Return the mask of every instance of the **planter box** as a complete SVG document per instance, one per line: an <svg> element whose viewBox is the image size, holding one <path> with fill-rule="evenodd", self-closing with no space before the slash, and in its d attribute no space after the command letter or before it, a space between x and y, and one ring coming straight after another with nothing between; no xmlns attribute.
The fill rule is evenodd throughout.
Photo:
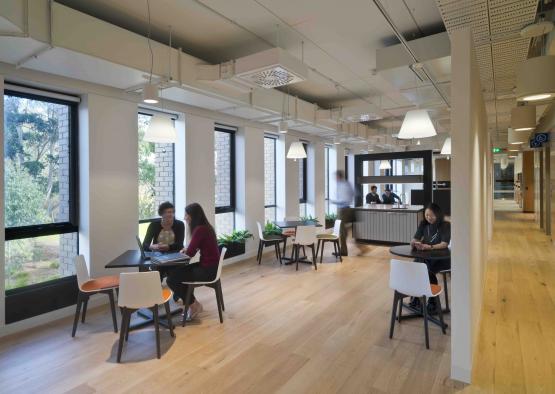
<svg viewBox="0 0 555 394"><path fill-rule="evenodd" d="M245 253L245 243L235 242L234 242L224 245L219 245L220 252L224 246L228 249L224 258L225 259L231 258Z"/></svg>

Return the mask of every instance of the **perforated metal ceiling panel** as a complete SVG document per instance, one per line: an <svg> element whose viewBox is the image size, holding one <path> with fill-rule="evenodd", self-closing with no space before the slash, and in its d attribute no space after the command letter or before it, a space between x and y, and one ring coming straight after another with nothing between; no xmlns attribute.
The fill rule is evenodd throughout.
<svg viewBox="0 0 555 394"><path fill-rule="evenodd" d="M527 57L530 44L530 39L521 38L518 33L525 26L534 22L538 6L538 0L436 0L439 9L448 33L464 28L470 27L473 33L475 44L477 61L480 69L481 82L485 100L492 101L487 107L491 130L497 133L506 133L510 109L517 104L514 98L504 98L513 96L517 68Z"/></svg>

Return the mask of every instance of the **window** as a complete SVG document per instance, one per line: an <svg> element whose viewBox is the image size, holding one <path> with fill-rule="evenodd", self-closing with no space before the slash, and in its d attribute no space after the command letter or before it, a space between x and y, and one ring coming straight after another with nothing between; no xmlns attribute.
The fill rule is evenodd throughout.
<svg viewBox="0 0 555 394"><path fill-rule="evenodd" d="M298 161L299 165L299 217L306 217L307 215L307 157ZM303 146L308 156L308 144L303 142Z"/></svg>
<svg viewBox="0 0 555 394"><path fill-rule="evenodd" d="M276 175L276 137L270 136L264 136L264 186L265 222L276 220Z"/></svg>
<svg viewBox="0 0 555 394"><path fill-rule="evenodd" d="M215 129L215 156L215 211L216 215L215 219L215 230L218 235L225 234L229 234L235 229L235 129L223 126L217 126Z"/></svg>
<svg viewBox="0 0 555 394"><path fill-rule="evenodd" d="M330 213L330 200L329 202L330 196L330 147L326 145L324 150L325 156L325 161L324 165L325 169L324 173L325 179L324 185L325 201L325 205L326 213Z"/></svg>
<svg viewBox="0 0 555 394"><path fill-rule="evenodd" d="M19 297L37 288L48 288L58 291L60 283L70 283L75 286L74 258L78 252L78 230L76 200L76 171L77 101L62 100L36 94L24 93L14 86L12 90L4 90L5 131L4 140L5 244L6 323L41 314L51 309L60 300L53 296L49 299L50 309L44 310L37 306L24 304ZM21 317L14 317L21 308L26 310ZM60 293L60 297L68 296ZM60 307L71 305L66 303Z"/></svg>
<svg viewBox="0 0 555 394"><path fill-rule="evenodd" d="M144 141L144 136L152 118L152 114L142 113L138 113L138 158L139 180L138 198L139 206L139 237L144 240L149 223L158 218L157 208L163 202L168 201L174 203L175 198L174 181L174 145L170 143L153 143Z"/></svg>

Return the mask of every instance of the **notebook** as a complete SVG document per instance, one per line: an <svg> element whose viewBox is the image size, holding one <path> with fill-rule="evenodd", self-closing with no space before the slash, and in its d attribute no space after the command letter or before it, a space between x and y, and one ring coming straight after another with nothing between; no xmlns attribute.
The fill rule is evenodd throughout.
<svg viewBox="0 0 555 394"><path fill-rule="evenodd" d="M158 255L151 258L151 262L156 265L173 264L173 263L182 262L185 264L188 264L190 259L189 257L181 253L177 252L173 253L170 253Z"/></svg>

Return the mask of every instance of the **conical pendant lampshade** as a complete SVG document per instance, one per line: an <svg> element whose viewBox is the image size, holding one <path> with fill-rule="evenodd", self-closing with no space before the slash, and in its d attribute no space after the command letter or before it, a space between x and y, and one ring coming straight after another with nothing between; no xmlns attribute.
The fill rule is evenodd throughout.
<svg viewBox="0 0 555 394"><path fill-rule="evenodd" d="M413 110L407 112L397 138L402 139L426 138L438 135L427 111L425 110Z"/></svg>
<svg viewBox="0 0 555 394"><path fill-rule="evenodd" d="M302 159L307 158L307 155L302 143L300 142L292 142L290 146L289 150L287 154L287 158L296 160L297 159Z"/></svg>
<svg viewBox="0 0 555 394"><path fill-rule="evenodd" d="M388 160L381 160L379 168L381 170L387 170L391 169L391 166Z"/></svg>
<svg viewBox="0 0 555 394"><path fill-rule="evenodd" d="M177 143L177 135L171 118L167 116L161 115L154 115L151 119L148 129L145 133L144 140L149 142L160 143Z"/></svg>

